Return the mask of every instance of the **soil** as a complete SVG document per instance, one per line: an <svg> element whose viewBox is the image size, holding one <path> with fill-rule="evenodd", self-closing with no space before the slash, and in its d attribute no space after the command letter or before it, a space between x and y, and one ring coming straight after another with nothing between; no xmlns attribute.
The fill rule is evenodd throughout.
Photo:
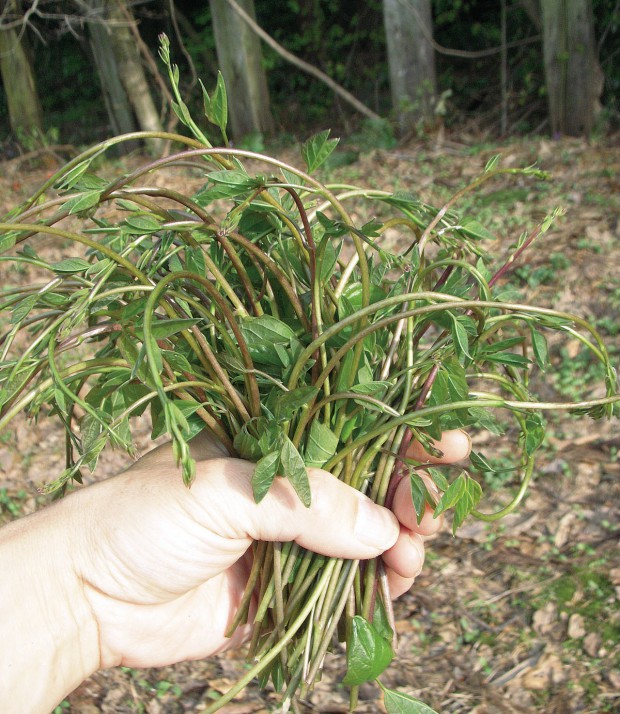
<svg viewBox="0 0 620 714"><path fill-rule="evenodd" d="M537 480L522 509L495 527L468 521L453 538L448 528L428 544L427 566L410 593L396 603L399 654L381 680L387 685L418 697L442 714L620 712L620 557L618 552L620 481L620 435L617 423L550 418L547 442L537 468ZM529 253L510 281L528 303L568 309L595 321L606 335L617 364L620 331L620 136L593 141L531 139L487 147L475 144L475 136L412 143L388 151L361 153L356 162L331 171L335 179L387 189L405 189L434 204L444 200L482 170L488 158L500 152L503 166L539 165L554 177L546 186L520 179L502 179L486 186L473 208L498 237L492 249L502 256L523 230L529 230L558 204L567 207L567 215ZM219 693L226 691L246 667L241 652L161 669L99 671L70 695L60 710L79 714L201 712ZM62 469L64 441L58 425L44 419L35 424L18 421L0 440L0 523L45 504L37 489L46 476ZM551 345L555 357L549 378L540 386L545 398L557 398L572 387L597 395L585 365L578 361L579 344ZM338 644L329 658L323 679L302 709L308 712L347 712L347 691L340 684L346 665ZM0 212L23 200L52 170L13 160L0 169ZM250 685L242 697L222 710L226 714L251 714L278 711L276 694ZM362 685L358 712L385 712L377 686ZM94 476L97 480L113 474L128 463L126 455L112 452L103 457ZM202 180L189 170L168 175L168 185L198 186ZM477 447L499 457L511 446L474 436ZM0 263L2 285L33 279L27 270L17 277ZM54 240L42 239L37 249L61 256L65 248ZM138 427L137 442L143 450L150 448L148 423ZM570 365L585 368L586 376L562 377ZM297 151L280 152L285 160L299 163ZM119 170L118 164L104 167L110 174ZM131 166L139 157L122 160Z"/></svg>

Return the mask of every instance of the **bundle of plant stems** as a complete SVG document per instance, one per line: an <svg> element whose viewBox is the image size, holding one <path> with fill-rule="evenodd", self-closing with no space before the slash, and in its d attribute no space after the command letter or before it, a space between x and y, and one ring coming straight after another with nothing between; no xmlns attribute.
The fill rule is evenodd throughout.
<svg viewBox="0 0 620 714"><path fill-rule="evenodd" d="M611 416L617 396L615 374L599 334L582 318L545 308L502 302L493 291L513 262L552 223L553 215L521 238L502 260L485 255L480 243L490 235L476 220L459 216L452 209L461 196L500 174L544 178L537 169L503 169L492 159L478 178L438 210L411 195L322 183L311 175L329 156L337 144L325 131L303 145L306 172L270 157L226 145L226 94L221 78L211 96L204 90L206 118L222 130L224 148L214 148L190 115L178 91L178 70L171 64L166 39L160 48L176 95L175 111L194 137L163 133L133 134L111 139L77 156L0 224L0 260L35 265L44 277L39 283L2 290L0 308L11 320L0 340L0 432L19 413L55 415L66 430L66 469L46 489L62 489L94 466L106 444L132 452L132 421L149 410L155 438L167 432L188 487L195 473L187 442L205 430L232 454L256 462L252 489L258 502L277 478L288 478L306 507L312 502L306 467L322 467L381 504L388 504L399 479L410 478L414 504L420 517L429 502L437 515L452 508L454 529L469 515L492 521L512 511L521 500L534 473L534 456L544 437L543 409L568 409L595 417ZM246 621L252 596L259 602L248 652L252 665L239 683L207 710L217 711L257 675L282 693L283 709L296 708L320 676L325 656L339 639L344 641L353 706L358 684L377 678L392 659L393 623L387 582L380 560L363 562L321 557L292 544L255 543L253 570L234 627ZM485 476L495 469L483 454L473 451L469 466L454 477L436 468L427 469L442 496L437 502L430 496L417 464L404 456L412 438L430 450L443 430L462 427L504 433L518 446L513 500L489 513L478 510ZM540 404L530 390L531 374L549 363L546 334L558 330L579 341L605 369L605 398L570 404ZM110 182L93 173L94 161L113 146L136 138L171 141L184 148ZM155 173L187 164L204 171L205 186L192 197L152 183ZM384 688L387 711L431 711L414 698ZM69 257L51 264L36 252L42 235L61 239ZM398 232L401 250L392 253L382 246L386 232Z"/></svg>

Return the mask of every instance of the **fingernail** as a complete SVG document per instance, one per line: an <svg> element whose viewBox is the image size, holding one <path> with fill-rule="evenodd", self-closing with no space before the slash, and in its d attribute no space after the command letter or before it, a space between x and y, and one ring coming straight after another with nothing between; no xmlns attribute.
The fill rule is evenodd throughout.
<svg viewBox="0 0 620 714"><path fill-rule="evenodd" d="M355 537L363 544L377 549L383 552L394 545L398 536L399 528L395 516L387 509L373 503L368 497L360 496L354 532Z"/></svg>

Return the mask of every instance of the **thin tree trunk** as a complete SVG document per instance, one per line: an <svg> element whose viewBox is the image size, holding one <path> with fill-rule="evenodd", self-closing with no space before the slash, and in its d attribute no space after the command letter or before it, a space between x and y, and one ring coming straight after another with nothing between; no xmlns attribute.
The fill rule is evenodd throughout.
<svg viewBox="0 0 620 714"><path fill-rule="evenodd" d="M152 97L149 85L147 81L137 45L128 23L135 21L124 0L112 0L108 4L108 19L114 23L111 38L113 48L119 70L119 76L137 120L140 129L144 131L162 131L162 126L159 114Z"/></svg>
<svg viewBox="0 0 620 714"><path fill-rule="evenodd" d="M90 7L94 12L100 12L100 22L89 22L89 42L101 87L103 100L108 114L113 133L120 134L132 132L137 128L127 96L120 78L119 68L112 45L111 34L105 23L104 7L100 0L91 0Z"/></svg>
<svg viewBox="0 0 620 714"><path fill-rule="evenodd" d="M420 123L427 124L433 123L436 92L436 81L434 55L432 43L432 21L430 0L384 0L383 5L392 101L402 132L410 130Z"/></svg>
<svg viewBox="0 0 620 714"><path fill-rule="evenodd" d="M8 105L10 127L19 140L20 134L35 136L42 133L42 112L33 69L28 50L24 33L20 34L19 30L15 28L0 30L0 71ZM16 3L10 2L10 9L18 13Z"/></svg>
<svg viewBox="0 0 620 714"><path fill-rule="evenodd" d="M550 121L553 134L582 135L588 136L592 130L599 108L599 100L603 86L603 74L597 58L591 7L589 0L543 0L542 5L544 59Z"/></svg>
<svg viewBox="0 0 620 714"><path fill-rule="evenodd" d="M237 140L251 133L273 134L274 127L265 72L263 67L260 40L242 19L235 13L226 0L210 0L218 60L227 88L231 134ZM255 20L254 4L253 0L243 0L238 4Z"/></svg>

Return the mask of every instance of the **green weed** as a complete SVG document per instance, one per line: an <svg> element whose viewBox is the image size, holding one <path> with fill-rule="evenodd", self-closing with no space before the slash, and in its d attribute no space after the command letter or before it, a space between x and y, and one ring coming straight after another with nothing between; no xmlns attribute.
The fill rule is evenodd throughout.
<svg viewBox="0 0 620 714"><path fill-rule="evenodd" d="M25 502L29 497L26 491L20 490L16 493L10 494L7 488L0 488L0 523L15 519L23 515Z"/></svg>

